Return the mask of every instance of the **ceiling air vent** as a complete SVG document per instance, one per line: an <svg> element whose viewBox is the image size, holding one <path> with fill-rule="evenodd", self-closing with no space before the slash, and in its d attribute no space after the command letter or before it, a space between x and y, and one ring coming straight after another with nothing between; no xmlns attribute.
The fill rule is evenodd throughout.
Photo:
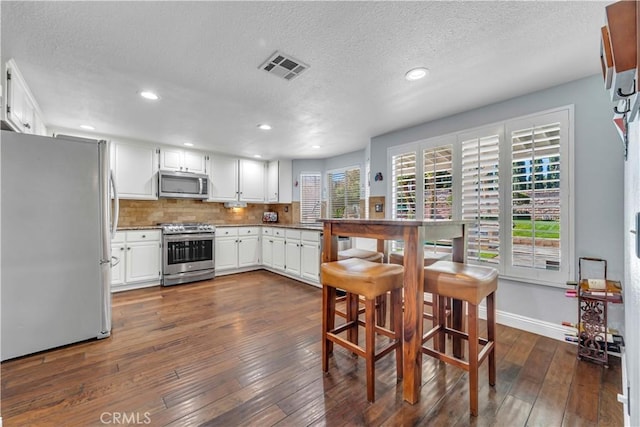
<svg viewBox="0 0 640 427"><path fill-rule="evenodd" d="M309 67L309 66L290 56L276 51L273 55L262 64L260 68L270 73L289 81L292 80Z"/></svg>

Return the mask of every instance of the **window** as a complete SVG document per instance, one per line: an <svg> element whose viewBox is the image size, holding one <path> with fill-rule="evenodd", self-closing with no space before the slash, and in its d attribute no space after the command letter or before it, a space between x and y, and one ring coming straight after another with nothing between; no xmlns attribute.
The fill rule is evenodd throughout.
<svg viewBox="0 0 640 427"><path fill-rule="evenodd" d="M360 168L357 167L340 170L334 170L327 173L328 182L329 208L329 218L360 218Z"/></svg>
<svg viewBox="0 0 640 427"><path fill-rule="evenodd" d="M315 222L321 215L321 173L300 173L300 220L302 223Z"/></svg>
<svg viewBox="0 0 640 427"><path fill-rule="evenodd" d="M499 158L500 134L495 134L461 141L461 199L462 205L461 218L474 220L475 224L470 228L468 236L468 259L478 261L482 260L494 264L499 263L500 247L500 230Z"/></svg>
<svg viewBox="0 0 640 427"><path fill-rule="evenodd" d="M568 135L569 131L569 113L565 111L536 116L514 121L507 125L506 130L510 151L510 187L506 198L509 227L509 255L505 269L508 275L518 276L524 271L535 271L539 278L555 272L557 277L562 278L562 274L573 261L571 222L573 211L568 194L572 193L571 188L571 174L572 168Z"/></svg>
<svg viewBox="0 0 640 427"><path fill-rule="evenodd" d="M423 150L424 174L424 219L435 220L452 219L452 206L453 196L452 179L453 175L452 168L452 145L447 145Z"/></svg>
<svg viewBox="0 0 640 427"><path fill-rule="evenodd" d="M397 219L416 219L416 155L415 151L402 153L392 156L391 160L392 164L391 178L392 186L392 218Z"/></svg>
<svg viewBox="0 0 640 427"><path fill-rule="evenodd" d="M572 107L565 108L520 118L489 126L414 143L390 148L388 153L390 169L389 191L392 217L402 219L423 218L427 220L463 219L473 220L468 236L467 255L469 262L490 265L498 269L502 277L539 283L563 286L565 281L572 278L573 239L570 222L573 214L572 187L572 144L570 122ZM448 242L425 242L425 246L430 246L439 251L446 250ZM423 192L416 191L417 177L423 178ZM422 155L422 163L415 161Z"/></svg>

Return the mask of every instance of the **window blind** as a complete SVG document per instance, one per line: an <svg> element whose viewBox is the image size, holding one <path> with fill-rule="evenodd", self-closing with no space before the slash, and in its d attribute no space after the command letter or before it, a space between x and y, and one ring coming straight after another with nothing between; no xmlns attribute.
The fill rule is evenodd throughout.
<svg viewBox="0 0 640 427"><path fill-rule="evenodd" d="M511 211L512 215L512 262L513 266L550 270L559 270L561 258L560 232L561 194L560 195L561 163L560 122L543 125L514 131L511 133L512 161Z"/></svg>
<svg viewBox="0 0 640 427"><path fill-rule="evenodd" d="M314 222L321 217L321 177L320 173L301 173L300 178L300 221L303 223Z"/></svg>
<svg viewBox="0 0 640 427"><path fill-rule="evenodd" d="M416 219L416 152L409 152L392 156L392 217L396 219Z"/></svg>
<svg viewBox="0 0 640 427"><path fill-rule="evenodd" d="M452 169L453 165L452 158L452 145L444 146L423 150L424 174L424 220L452 219L452 205L453 197L452 178L453 174Z"/></svg>
<svg viewBox="0 0 640 427"><path fill-rule="evenodd" d="M499 228L500 220L499 167L499 149L500 139L499 135L490 135L483 137L469 139L461 142L462 156L462 195L461 199L462 207L462 219L471 219L476 222L470 229L468 237L468 255L469 259L499 264L500 236Z"/></svg>

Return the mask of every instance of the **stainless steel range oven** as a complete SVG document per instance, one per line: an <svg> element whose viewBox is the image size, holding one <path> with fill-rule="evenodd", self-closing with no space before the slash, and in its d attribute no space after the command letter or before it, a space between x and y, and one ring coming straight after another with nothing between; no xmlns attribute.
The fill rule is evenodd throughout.
<svg viewBox="0 0 640 427"><path fill-rule="evenodd" d="M214 278L215 274L215 246L214 242L215 234L215 227L210 224L162 224L163 234L163 286L173 285Z"/></svg>

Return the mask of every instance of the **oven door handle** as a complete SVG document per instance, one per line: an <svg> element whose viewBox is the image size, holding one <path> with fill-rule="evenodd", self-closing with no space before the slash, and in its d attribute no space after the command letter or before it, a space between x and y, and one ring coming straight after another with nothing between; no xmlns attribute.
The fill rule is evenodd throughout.
<svg viewBox="0 0 640 427"><path fill-rule="evenodd" d="M193 241L195 240L199 241L206 240L213 240L215 235L214 233L208 233L206 234L170 234L164 235L164 239L168 242L183 241Z"/></svg>

